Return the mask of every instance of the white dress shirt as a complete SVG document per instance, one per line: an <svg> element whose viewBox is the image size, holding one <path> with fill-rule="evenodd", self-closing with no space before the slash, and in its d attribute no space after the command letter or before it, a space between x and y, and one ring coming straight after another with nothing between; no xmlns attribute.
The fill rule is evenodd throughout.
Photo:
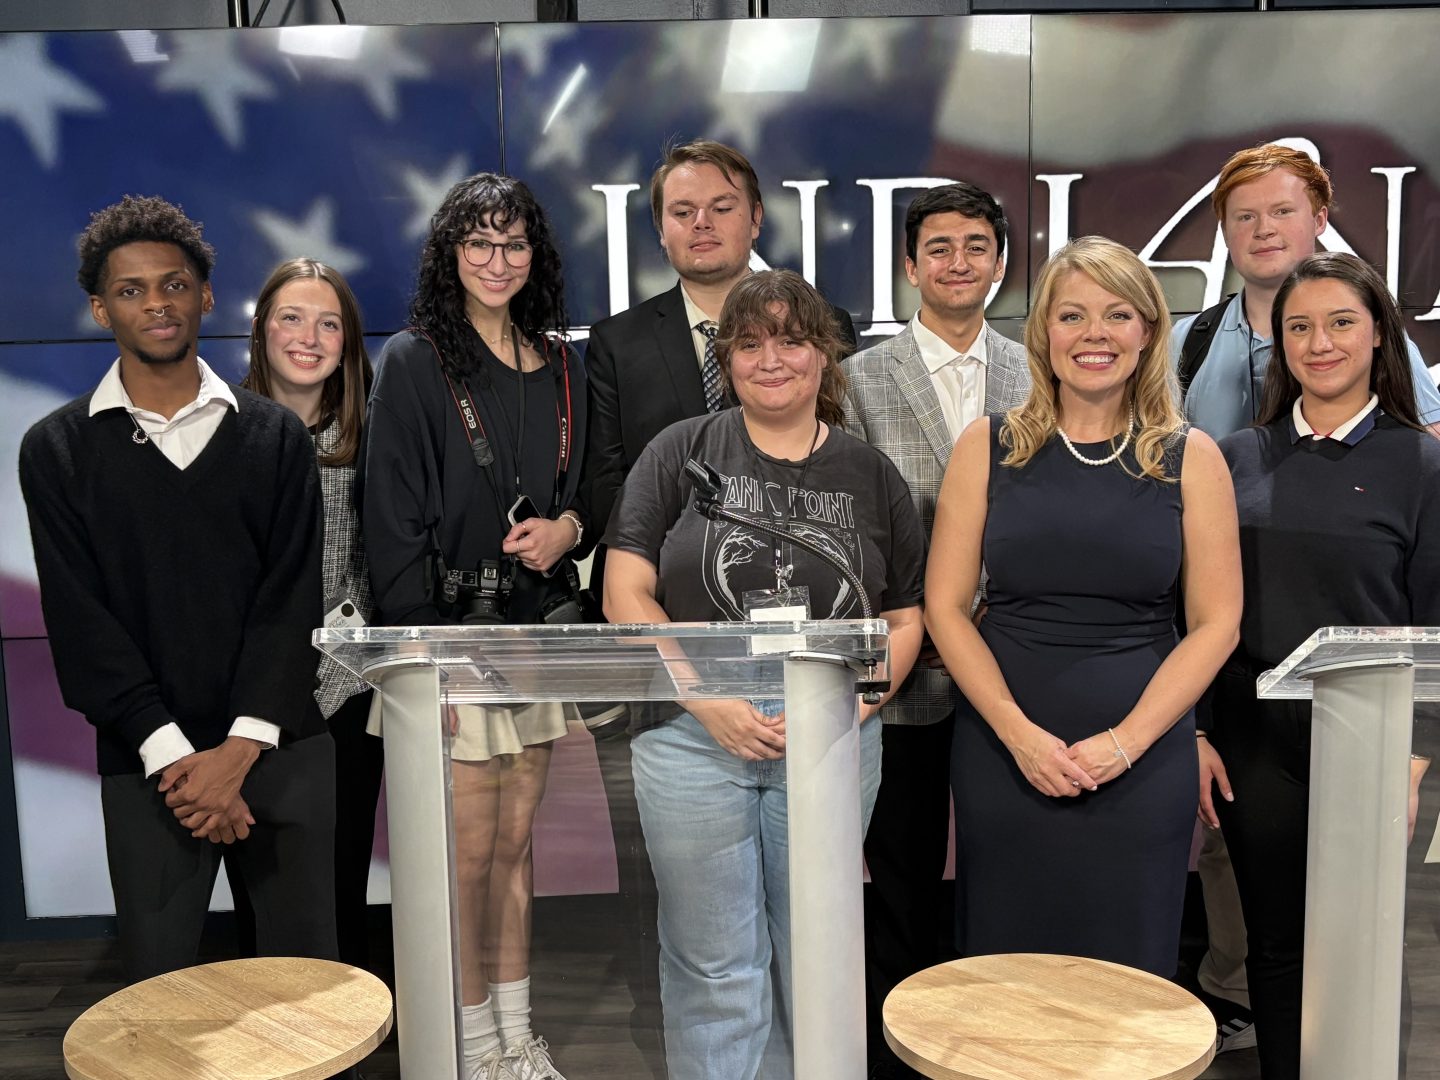
<svg viewBox="0 0 1440 1080"><path fill-rule="evenodd" d="M89 416L117 408L124 409L157 449L178 469L184 470L198 457L218 429L228 409L238 410L238 401L228 384L217 376L203 360L196 358L201 379L196 400L180 408L171 418L135 406L121 380L119 358L110 368L92 395ZM173 721L159 728L143 741L139 749L146 777L153 776L177 760L195 752L194 747ZM277 746L280 733L278 725L253 717L235 718L228 734L249 738L269 748Z"/></svg>
<svg viewBox="0 0 1440 1080"><path fill-rule="evenodd" d="M692 344L695 348L697 363L703 374L706 345L708 340L707 335L699 328L706 322L714 322L718 324L718 320L713 320L692 300L682 281L680 288L687 316L687 322L691 330Z"/></svg>
<svg viewBox="0 0 1440 1080"><path fill-rule="evenodd" d="M974 341L963 351L959 352L923 324L918 311L909 324L923 362L929 373L952 441L972 422L984 415L986 370L988 359L986 340L986 325L983 321Z"/></svg>

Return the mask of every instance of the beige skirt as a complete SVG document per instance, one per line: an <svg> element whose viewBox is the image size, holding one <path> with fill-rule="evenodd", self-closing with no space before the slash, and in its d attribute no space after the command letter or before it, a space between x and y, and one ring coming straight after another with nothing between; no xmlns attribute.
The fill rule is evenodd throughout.
<svg viewBox="0 0 1440 1080"><path fill-rule="evenodd" d="M526 747L554 741L567 734L569 722L581 722L574 703L538 702L511 707L486 705L456 705L458 725L449 745L451 759L462 761L484 761L498 756L520 754ZM371 735L383 735L381 720L381 694L375 694L366 729Z"/></svg>

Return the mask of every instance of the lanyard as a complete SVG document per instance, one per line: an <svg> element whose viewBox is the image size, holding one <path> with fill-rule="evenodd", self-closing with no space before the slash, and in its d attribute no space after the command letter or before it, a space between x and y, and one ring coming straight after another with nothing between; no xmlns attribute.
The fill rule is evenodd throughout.
<svg viewBox="0 0 1440 1080"><path fill-rule="evenodd" d="M795 491L802 490L821 430L821 422L817 415L811 441L796 485L787 485L786 497L782 499L780 516L783 532L789 533L790 524L794 517L794 503ZM783 541L778 537L771 537L774 570L777 590L783 590L789 587L789 581L794 569L793 564L785 564L783 556ZM759 453L747 431L746 436L749 443L756 472L756 478L763 493L764 481ZM740 409L739 423L744 426L743 409Z"/></svg>
<svg viewBox="0 0 1440 1080"><path fill-rule="evenodd" d="M441 366L476 462L483 468L493 484L494 452L467 381L461 378L459 386ZM562 349L560 353L564 391L564 409L562 414L560 396L556 394L557 456L551 514L557 509L571 459L571 433L573 426L573 408L567 350ZM521 415L518 426L515 468L515 496L520 494L520 466L524 431L525 397L525 373L518 369L520 352L516 343L517 371L520 381ZM549 343L547 339L544 343L547 367L549 363Z"/></svg>

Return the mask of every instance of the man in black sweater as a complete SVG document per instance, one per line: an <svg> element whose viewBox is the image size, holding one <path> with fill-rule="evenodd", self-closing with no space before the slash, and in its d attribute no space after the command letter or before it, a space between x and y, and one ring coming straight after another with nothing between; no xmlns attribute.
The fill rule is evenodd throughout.
<svg viewBox="0 0 1440 1080"><path fill-rule="evenodd" d="M321 612L321 503L314 453L305 429L291 411L222 381L196 354L201 317L211 309L213 252L196 224L162 198L128 198L95 214L80 241L80 277L97 324L113 332L120 356L96 389L36 423L23 440L19 463L53 657L64 700L95 726L108 859L127 977L134 981L193 964L223 843L242 867L256 913L258 947L263 954L335 957L333 902L334 748L313 697L317 657L308 640Z"/></svg>

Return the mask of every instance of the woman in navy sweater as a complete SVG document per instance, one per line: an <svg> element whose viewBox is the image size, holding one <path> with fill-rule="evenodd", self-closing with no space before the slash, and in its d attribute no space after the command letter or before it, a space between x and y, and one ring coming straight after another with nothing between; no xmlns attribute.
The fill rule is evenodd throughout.
<svg viewBox="0 0 1440 1080"><path fill-rule="evenodd" d="M1277 293L1272 314L1273 351L1256 426L1233 434L1219 443L1232 471L1239 515L1245 596L1240 645L1214 684L1212 749L1201 736L1201 816L1209 825L1222 824L1232 855L1249 937L1248 972L1263 1080L1298 1078L1310 755L1310 701L1257 701L1255 677L1278 664L1320 626L1440 625L1440 443L1423 429L1417 414L1401 318L1382 278L1352 254L1318 253L1302 261ZM1413 830L1419 783L1429 761L1411 761L1411 826Z"/></svg>

